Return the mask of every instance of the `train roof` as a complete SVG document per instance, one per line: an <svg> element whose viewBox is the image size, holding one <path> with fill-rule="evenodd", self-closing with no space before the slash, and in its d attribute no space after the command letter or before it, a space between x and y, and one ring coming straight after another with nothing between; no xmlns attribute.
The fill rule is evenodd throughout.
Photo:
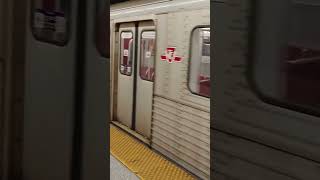
<svg viewBox="0 0 320 180"><path fill-rule="evenodd" d="M210 0L132 0L121 3L113 4L112 3L110 10L110 15L111 19L113 19L134 16L139 15L154 14L158 14L170 12L174 12L186 10L189 10L210 8Z"/></svg>
<svg viewBox="0 0 320 180"><path fill-rule="evenodd" d="M145 4L152 3L158 3L169 1L173 1L171 0L128 0L124 1L125 0L121 1L120 1L116 3L111 4L111 9L116 9L120 8L131 7Z"/></svg>

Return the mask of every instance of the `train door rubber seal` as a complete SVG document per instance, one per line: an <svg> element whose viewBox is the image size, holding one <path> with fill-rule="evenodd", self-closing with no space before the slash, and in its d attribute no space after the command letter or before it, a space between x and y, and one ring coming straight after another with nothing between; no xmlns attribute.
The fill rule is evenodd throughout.
<svg viewBox="0 0 320 180"><path fill-rule="evenodd" d="M83 115L84 93L84 85L86 60L86 33L87 11L87 0L79 0L78 3L76 26L77 32L76 36L75 65L75 78L74 101L74 119L73 123L74 125L73 144L72 151L71 174L71 180L81 180L82 174L82 161L83 127Z"/></svg>
<svg viewBox="0 0 320 180"><path fill-rule="evenodd" d="M137 73L138 67L137 65L140 60L137 54L138 52L138 46L139 46L138 42L139 35L138 30L138 23L135 23L135 43L134 47L135 54L134 58L135 62L134 63L134 73L133 78L134 78L133 96L133 100L132 117L132 130L134 130L135 132L136 126L136 105L137 99L136 101L137 89L137 78L138 74Z"/></svg>

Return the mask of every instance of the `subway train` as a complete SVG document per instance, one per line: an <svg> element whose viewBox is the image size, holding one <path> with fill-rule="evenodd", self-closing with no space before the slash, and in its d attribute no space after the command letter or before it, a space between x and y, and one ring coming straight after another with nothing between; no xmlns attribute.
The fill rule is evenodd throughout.
<svg viewBox="0 0 320 180"><path fill-rule="evenodd" d="M161 1L139 0L120 3L111 5L110 14L110 46L111 98L111 115L112 123L133 135L153 149L201 179L210 179L210 29L210 0L183 0Z"/></svg>
<svg viewBox="0 0 320 180"><path fill-rule="evenodd" d="M153 149L201 179L240 180L320 180L319 90L320 28L318 21L320 4L317 0L256 1L248 0L138 0L119 3L111 5L110 22L106 17L107 1L45 0L2 0L0 4L0 33L0 143L0 179L64 180L75 179L108 179L106 168L109 164L107 155L109 124L108 110L111 112L112 123L131 134ZM214 46L210 46L210 24L214 29ZM108 93L112 96L111 102L107 101ZM110 37L110 53L107 44ZM75 173L81 168L81 176ZM213 11L208 10L211 2ZM49 21L53 17L59 21Z"/></svg>

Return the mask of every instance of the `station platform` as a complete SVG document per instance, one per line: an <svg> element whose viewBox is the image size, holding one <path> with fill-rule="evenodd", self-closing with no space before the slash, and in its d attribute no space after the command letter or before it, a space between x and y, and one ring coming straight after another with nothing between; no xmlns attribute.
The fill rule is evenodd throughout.
<svg viewBox="0 0 320 180"><path fill-rule="evenodd" d="M135 180L139 179L144 180L192 180L197 179L186 171L176 165L151 149L138 140L133 137L119 128L111 124L110 129L110 151L111 155L110 160L110 180L120 180L124 179L129 180Z"/></svg>
<svg viewBox="0 0 320 180"><path fill-rule="evenodd" d="M110 180L139 180L139 178L132 172L119 161L111 155L110 158Z"/></svg>

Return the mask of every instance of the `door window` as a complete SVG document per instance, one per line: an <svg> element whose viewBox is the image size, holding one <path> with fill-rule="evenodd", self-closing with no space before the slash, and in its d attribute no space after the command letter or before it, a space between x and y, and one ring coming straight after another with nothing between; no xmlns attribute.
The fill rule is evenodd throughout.
<svg viewBox="0 0 320 180"><path fill-rule="evenodd" d="M199 95L207 97L210 97L210 28L197 28L192 31L191 56L189 74L189 80L188 84L191 91L192 92Z"/></svg>
<svg viewBox="0 0 320 180"><path fill-rule="evenodd" d="M284 106L300 110L316 112L320 113L320 25L314 19L320 15L320 3L317 1L295 0L290 0L281 11L283 17L282 22L278 22L279 26L269 27L264 28L260 26L259 34L257 36L258 42L256 42L255 59L253 59L254 74L253 75L254 82L257 86L258 93L261 94L263 99L268 99L277 105ZM280 32L278 37L276 33L272 33L273 37L266 38L262 31L267 32ZM278 28L277 31L267 30L275 27ZM266 21L266 16L261 16L263 21Z"/></svg>
<svg viewBox="0 0 320 180"><path fill-rule="evenodd" d="M70 5L70 1L66 0L33 0L32 3L32 32L36 39L47 42L52 43L59 45L63 45L67 43L68 37L69 15L70 10L69 9Z"/></svg>
<svg viewBox="0 0 320 180"><path fill-rule="evenodd" d="M141 36L140 51L141 49L140 56L140 77L144 80L150 81L154 81L154 71L155 51L155 32L153 31L144 31Z"/></svg>
<svg viewBox="0 0 320 180"><path fill-rule="evenodd" d="M121 32L121 38L120 47L121 45L120 52L120 73L124 75L130 76L132 75L132 71L133 57L134 54L132 53L134 52L133 47L134 41L132 32Z"/></svg>

